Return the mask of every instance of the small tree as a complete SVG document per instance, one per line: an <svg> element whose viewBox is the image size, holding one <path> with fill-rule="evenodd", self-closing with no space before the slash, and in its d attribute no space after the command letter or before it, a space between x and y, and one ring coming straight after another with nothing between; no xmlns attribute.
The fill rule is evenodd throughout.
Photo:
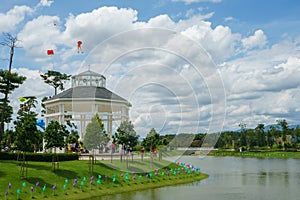
<svg viewBox="0 0 300 200"><path fill-rule="evenodd" d="M160 141L160 136L156 131L154 128L152 128L143 141L142 144L146 149L146 150L150 151L155 148L156 148Z"/></svg>
<svg viewBox="0 0 300 200"><path fill-rule="evenodd" d="M69 131L67 130L65 125L59 124L59 122L55 121L51 121L46 128L44 138L46 143L45 147L48 148L58 148L62 149L65 145L65 143L64 138L68 136L69 135Z"/></svg>
<svg viewBox="0 0 300 200"><path fill-rule="evenodd" d="M49 148L54 148L54 154L52 160L52 165L55 171L55 166L58 161L58 158L56 154L56 148L60 148L61 149L65 146L65 142L64 139L69 135L69 131L67 130L66 125L59 124L59 122L55 121L51 121L46 128L44 134L44 138L46 143L45 147L48 149Z"/></svg>
<svg viewBox="0 0 300 200"><path fill-rule="evenodd" d="M15 141L18 148L20 150L24 152L32 152L34 149L34 144L39 144L41 138L36 126L36 119L37 113L36 113L30 110L34 107L35 107L36 99L35 101L36 97L31 96L33 97L28 98L25 102L20 104L20 108L18 112L18 116L16 121L14 122L15 126L16 136L16 141Z"/></svg>
<svg viewBox="0 0 300 200"><path fill-rule="evenodd" d="M113 137L114 143L125 145L129 145L133 147L137 145L138 141L139 135L137 135L133 125L131 122L132 121L123 121L118 128L116 133L115 133Z"/></svg>
<svg viewBox="0 0 300 200"><path fill-rule="evenodd" d="M93 154L95 153L95 149L97 149L100 145L101 144L105 145L109 140L108 136L106 134L104 127L104 125L98 115L95 115L92 119L90 123L88 124L86 128L86 132L84 136L84 144L86 148L90 151L93 151ZM91 156L90 154L89 171L92 172L93 172L94 159L94 155Z"/></svg>
<svg viewBox="0 0 300 200"><path fill-rule="evenodd" d="M47 73L43 74L40 75L46 84L48 84L53 87L55 91L55 96L57 93L57 88L61 89L59 90L64 90L64 81L69 80L69 77L70 79L71 75L69 75L55 71L50 71L50 69Z"/></svg>
<svg viewBox="0 0 300 200"><path fill-rule="evenodd" d="M36 113L30 110L35 106L35 97L31 97L31 98L20 104L20 108L18 112L17 120L15 121L14 122L15 126L16 138L15 143L17 147L17 149L23 152L23 159L21 165L21 176L24 176L24 165L26 161L25 154L25 152L30 152L34 151L37 146L41 143L42 137L41 133L37 129L36 123L37 117L36 119L37 113ZM27 165L26 163L26 167L27 169Z"/></svg>
<svg viewBox="0 0 300 200"><path fill-rule="evenodd" d="M287 136L289 130L288 125L288 124L285 119L281 120L276 120L277 124L280 125L281 129L281 133L282 133L281 135L284 146L285 147L286 140L286 136Z"/></svg>
<svg viewBox="0 0 300 200"><path fill-rule="evenodd" d="M71 130L71 132L66 139L66 142L69 143L78 143L79 135L78 136L78 131L74 130Z"/></svg>
<svg viewBox="0 0 300 200"><path fill-rule="evenodd" d="M98 148L100 144L105 144L109 141L108 136L107 136L105 131L104 126L101 119L97 115L93 117L91 122L87 125L86 130L86 132L84 136L84 144L89 150L93 150Z"/></svg>
<svg viewBox="0 0 300 200"><path fill-rule="evenodd" d="M262 147L266 145L266 136L264 130L264 124L258 124L256 128L255 127L255 131L257 136L258 144L258 146Z"/></svg>

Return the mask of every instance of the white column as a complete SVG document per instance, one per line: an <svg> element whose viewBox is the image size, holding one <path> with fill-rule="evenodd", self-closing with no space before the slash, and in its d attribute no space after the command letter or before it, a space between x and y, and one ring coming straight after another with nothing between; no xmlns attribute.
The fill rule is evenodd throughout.
<svg viewBox="0 0 300 200"><path fill-rule="evenodd" d="M92 107L92 113L93 117L92 115L93 118L96 114L97 112L98 114L98 105L96 104L95 103Z"/></svg>
<svg viewBox="0 0 300 200"><path fill-rule="evenodd" d="M80 139L83 140L83 115L80 115Z"/></svg>
<svg viewBox="0 0 300 200"><path fill-rule="evenodd" d="M60 104L59 107L59 122L60 124L64 124L65 120L64 122L64 104Z"/></svg>
<svg viewBox="0 0 300 200"><path fill-rule="evenodd" d="M123 106L121 110L121 122L128 120L129 120L128 108L124 106Z"/></svg>
<svg viewBox="0 0 300 200"><path fill-rule="evenodd" d="M107 132L111 140L112 138L112 113L109 113L107 116Z"/></svg>

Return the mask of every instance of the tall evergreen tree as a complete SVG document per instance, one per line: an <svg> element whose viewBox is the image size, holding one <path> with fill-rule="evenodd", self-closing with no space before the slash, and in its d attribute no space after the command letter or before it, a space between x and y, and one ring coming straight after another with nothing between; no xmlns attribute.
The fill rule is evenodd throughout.
<svg viewBox="0 0 300 200"><path fill-rule="evenodd" d="M0 69L0 92L5 97L0 99L0 109L1 113L0 124L0 139L1 139L4 132L4 123L9 123L11 120L11 118L13 111L12 107L9 105L9 101L8 96L10 94L23 83L26 79L26 77L22 76L20 76L16 73L12 73L7 70L4 70Z"/></svg>
<svg viewBox="0 0 300 200"><path fill-rule="evenodd" d="M0 109L1 113L0 120L0 142L4 132L4 123L7 122L7 123L11 121L12 107L8 106L9 101L8 96L12 91L25 81L26 77L20 76L19 75L15 73L11 73L12 63L13 62L14 50L16 46L17 40L17 38L8 33L4 34L4 38L5 38L3 42L0 42L0 45L6 46L10 48L10 53L8 70L1 70L0 73L0 91L4 96L5 97L1 99L0 104Z"/></svg>

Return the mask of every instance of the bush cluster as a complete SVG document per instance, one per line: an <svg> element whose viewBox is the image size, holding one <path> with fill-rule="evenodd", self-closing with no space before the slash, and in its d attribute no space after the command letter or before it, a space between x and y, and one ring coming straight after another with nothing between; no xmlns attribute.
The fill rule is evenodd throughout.
<svg viewBox="0 0 300 200"><path fill-rule="evenodd" d="M52 153L37 153L39 154L33 153L26 153L25 156L25 160L28 161L35 161L48 162L52 162L52 159L54 154ZM0 160L19 160L23 158L23 157L22 153L14 153L0 152ZM63 153L59 153L55 155L57 156L59 161L66 161L77 160L79 159L79 155L74 153L73 154Z"/></svg>

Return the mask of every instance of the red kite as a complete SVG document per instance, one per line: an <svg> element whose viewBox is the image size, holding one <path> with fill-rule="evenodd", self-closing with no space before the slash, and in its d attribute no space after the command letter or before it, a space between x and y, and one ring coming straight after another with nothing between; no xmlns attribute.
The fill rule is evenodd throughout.
<svg viewBox="0 0 300 200"><path fill-rule="evenodd" d="M50 55L54 55L54 50L47 50L47 54Z"/></svg>
<svg viewBox="0 0 300 200"><path fill-rule="evenodd" d="M77 43L78 53L80 52L83 53L81 46L82 45L82 41L78 41Z"/></svg>

